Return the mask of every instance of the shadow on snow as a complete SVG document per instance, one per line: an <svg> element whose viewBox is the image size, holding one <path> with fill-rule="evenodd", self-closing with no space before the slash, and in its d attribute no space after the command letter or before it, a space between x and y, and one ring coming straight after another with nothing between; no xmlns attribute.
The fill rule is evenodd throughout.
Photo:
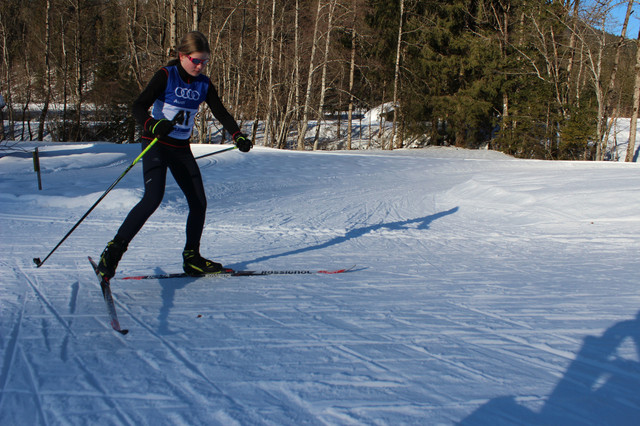
<svg viewBox="0 0 640 426"><path fill-rule="evenodd" d="M361 237L366 234L383 229L392 230L401 230L408 229L409 225L417 224L417 226L410 229L424 230L429 229L430 224L434 221L443 217L456 213L460 207L454 207L454 208L431 215L419 218L367 226L356 228L346 232L345 235L333 238L325 242L307 247L300 248L277 254L259 257L253 260L240 263L230 266L235 269L245 269L248 264L266 261L271 259L290 256L327 248L333 246Z"/></svg>
<svg viewBox="0 0 640 426"><path fill-rule="evenodd" d="M600 336L587 336L580 351L547 399L541 411L537 413L518 404L514 396L505 396L494 398L479 408L459 424L466 426L477 425L508 425L516 424L539 425L571 425L598 424L637 425L640 418L640 311L635 319L619 322L608 329ZM621 357L617 352L618 348L628 341L634 344L636 360Z"/></svg>

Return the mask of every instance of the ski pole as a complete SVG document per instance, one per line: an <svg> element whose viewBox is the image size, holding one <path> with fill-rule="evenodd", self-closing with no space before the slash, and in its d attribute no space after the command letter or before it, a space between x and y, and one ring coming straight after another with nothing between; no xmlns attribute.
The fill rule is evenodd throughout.
<svg viewBox="0 0 640 426"><path fill-rule="evenodd" d="M66 234L43 260L39 258L34 258L33 261L38 268L45 262L74 231L93 210L106 196L124 177L158 140L156 137L126 169L107 189Z"/></svg>
<svg viewBox="0 0 640 426"><path fill-rule="evenodd" d="M76 223L42 261L40 258L34 258L33 261L38 268L46 261L73 232L93 210L106 196L124 177L154 145L159 140L156 136L149 144L134 160L126 169L107 189L98 199ZM184 111L179 111L171 121L174 125L178 122L182 121L184 116Z"/></svg>
<svg viewBox="0 0 640 426"><path fill-rule="evenodd" d="M235 149L237 149L237 147L235 145L233 146L206 154L199 156L195 158L196 160L210 156Z"/></svg>

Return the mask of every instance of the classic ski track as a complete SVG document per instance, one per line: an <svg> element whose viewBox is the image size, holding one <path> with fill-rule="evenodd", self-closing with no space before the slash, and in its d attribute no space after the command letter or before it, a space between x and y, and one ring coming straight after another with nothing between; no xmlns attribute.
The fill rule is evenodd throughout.
<svg viewBox="0 0 640 426"><path fill-rule="evenodd" d="M9 339L4 351L5 355L4 360L0 374L0 408L1 410L4 399L4 395L6 395L6 386L15 360L16 354L19 348L19 339L28 297L27 298L28 291L26 288L23 295L23 302L17 320L16 320Z"/></svg>
<svg viewBox="0 0 640 426"><path fill-rule="evenodd" d="M572 351L555 349L548 345L542 344L531 343L522 337L516 337L512 335L498 332L497 330L485 327L480 327L474 324L459 322L449 318L449 321L468 328L473 328L487 335L493 335L505 341L509 341L518 345L524 346L562 358L570 362L576 360L576 353ZM500 348L493 348L497 351L507 355L511 358L521 359L520 360L529 364L534 364L540 367L551 371L555 370L560 373L564 371L566 366L560 366L553 364L541 362L536 358L526 357L512 351ZM508 319L499 315L457 304L448 302L450 305L484 315L491 318L498 319L506 323L510 323L526 329L535 332L531 327ZM640 373L637 374L627 370L623 370L611 365L604 365L592 360L584 361L603 369L609 372L632 378L640 383ZM568 336L556 335L552 335L557 339L569 342L577 348L576 352L579 350L583 340L573 338Z"/></svg>
<svg viewBox="0 0 640 426"><path fill-rule="evenodd" d="M36 401L36 407L39 414L44 424L48 424L47 419L44 410L40 391L37 384L38 382L37 377L24 351L24 347L20 347L20 352L22 356L22 359L27 369L29 382Z"/></svg>
<svg viewBox="0 0 640 426"><path fill-rule="evenodd" d="M122 409L120 404L115 402L114 399L119 399L122 397L115 397L111 395L107 391L102 385L100 380L84 362L80 356L75 356L74 359L87 378L90 384L97 389L101 398L115 411L117 415L124 423L132 426L137 424L137 422L130 418Z"/></svg>
<svg viewBox="0 0 640 426"><path fill-rule="evenodd" d="M231 397L223 392L221 388L200 369L197 364L190 360L188 356L183 353L170 342L155 331L145 322L132 313L125 304L114 298L115 303L117 304L121 311L126 312L131 319L132 319L145 329L170 351L171 354L196 376L208 383L219 395L225 398L228 402L234 406L240 405ZM190 391L189 393L193 395Z"/></svg>
<svg viewBox="0 0 640 426"><path fill-rule="evenodd" d="M550 354L570 361L575 358L575 353L569 351L553 349L549 346L532 343L524 338L505 333L501 333L494 329L487 327L482 327L475 324L471 324L467 322L457 320L454 318L433 314L438 319L445 320L464 328L470 328L480 332L486 335L492 335L497 337L504 341L513 343ZM509 358L514 358L527 363L532 363L543 368L560 372L564 371L564 366L542 362L530 357L526 357L512 351L499 348L492 348L495 350L509 355ZM470 310L493 318L497 318L506 322L511 322L498 316L489 315L481 311ZM464 309L468 308L454 304L452 305ZM576 344L579 348L579 342L575 341Z"/></svg>
<svg viewBox="0 0 640 426"><path fill-rule="evenodd" d="M30 286L38 298L42 300L42 301L46 307L53 315L64 327L71 336L76 337L76 336L72 329L71 329L69 325L59 313L55 307L50 302L43 292L41 292L37 284L33 282L32 278L23 270L22 266L18 265L19 270L26 279L27 282Z"/></svg>

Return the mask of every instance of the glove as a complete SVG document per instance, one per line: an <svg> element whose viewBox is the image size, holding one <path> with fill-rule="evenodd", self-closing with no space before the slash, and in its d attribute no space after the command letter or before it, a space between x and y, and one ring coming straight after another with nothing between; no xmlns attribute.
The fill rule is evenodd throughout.
<svg viewBox="0 0 640 426"><path fill-rule="evenodd" d="M252 146L252 142L242 134L238 133L234 138L235 144L236 146L240 151L245 153L250 151L250 150Z"/></svg>
<svg viewBox="0 0 640 426"><path fill-rule="evenodd" d="M151 128L151 133L158 138L163 138L170 134L174 130L174 126L173 122L166 119L161 119L156 122Z"/></svg>

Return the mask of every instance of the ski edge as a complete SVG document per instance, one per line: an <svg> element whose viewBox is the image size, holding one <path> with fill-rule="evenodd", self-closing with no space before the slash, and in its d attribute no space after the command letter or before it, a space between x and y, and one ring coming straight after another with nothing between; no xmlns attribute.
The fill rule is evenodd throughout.
<svg viewBox="0 0 640 426"><path fill-rule="evenodd" d="M97 278L99 279L100 284L107 310L110 320L110 324L113 329L123 335L125 335L130 331L127 329L122 329L119 322L109 282L102 277L97 270L98 266L92 258L88 255L88 259L92 266Z"/></svg>
<svg viewBox="0 0 640 426"><path fill-rule="evenodd" d="M158 274L131 276L119 277L118 280L135 280L158 279L181 278L203 278L207 277L252 276L279 275L308 275L321 274L328 275L344 273L352 271L357 267L354 264L352 267L334 270L233 270L229 269L216 273L205 274L197 276L191 276L185 273L176 273Z"/></svg>

